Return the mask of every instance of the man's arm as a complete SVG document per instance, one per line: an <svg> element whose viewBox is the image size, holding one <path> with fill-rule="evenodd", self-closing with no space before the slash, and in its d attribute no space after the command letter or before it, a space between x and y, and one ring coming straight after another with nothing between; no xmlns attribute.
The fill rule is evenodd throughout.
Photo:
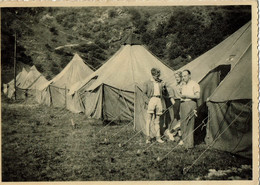
<svg viewBox="0 0 260 185"><path fill-rule="evenodd" d="M199 99L200 97L200 92L195 92L194 95L188 95L190 96L182 95L181 98L184 99Z"/></svg>
<svg viewBox="0 0 260 185"><path fill-rule="evenodd" d="M175 103L175 102L174 98L170 98L170 100L173 106Z"/></svg>

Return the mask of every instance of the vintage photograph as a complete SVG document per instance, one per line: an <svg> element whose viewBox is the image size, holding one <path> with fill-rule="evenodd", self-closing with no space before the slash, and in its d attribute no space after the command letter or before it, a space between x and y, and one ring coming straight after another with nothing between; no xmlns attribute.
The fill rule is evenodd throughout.
<svg viewBox="0 0 260 185"><path fill-rule="evenodd" d="M259 139L254 137L253 122L258 123L253 117L258 112L254 109L258 86L253 80L256 76L255 70L258 62L255 41L257 37L255 30L256 22L253 15L256 8L249 4L237 5L139 6L89 6L53 7L49 6L29 7L1 7L1 147L2 182L81 181L195 181L222 180L252 182L255 168L254 141Z"/></svg>

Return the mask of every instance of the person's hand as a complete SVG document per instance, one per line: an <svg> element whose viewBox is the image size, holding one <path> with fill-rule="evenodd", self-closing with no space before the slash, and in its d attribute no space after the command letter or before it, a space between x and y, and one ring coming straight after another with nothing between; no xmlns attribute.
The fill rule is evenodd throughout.
<svg viewBox="0 0 260 185"><path fill-rule="evenodd" d="M175 101L172 97L170 100L173 106L175 103Z"/></svg>

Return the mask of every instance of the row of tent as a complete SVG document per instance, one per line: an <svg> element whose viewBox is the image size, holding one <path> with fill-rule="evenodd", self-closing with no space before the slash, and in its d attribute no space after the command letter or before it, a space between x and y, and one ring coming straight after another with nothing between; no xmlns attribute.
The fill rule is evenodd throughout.
<svg viewBox="0 0 260 185"><path fill-rule="evenodd" d="M28 71L24 68L22 68L22 70L16 77L16 83L13 78L9 83L3 85L3 90L4 94L6 94L8 98L12 98L15 96L15 92L16 94L17 99L24 99L30 97L35 97L37 102L39 102L40 95L39 90L40 86L45 83L48 82L44 76L37 70L35 66L32 66ZM15 86L15 82L16 84L16 89Z"/></svg>
<svg viewBox="0 0 260 185"><path fill-rule="evenodd" d="M26 90L30 93L34 89L36 99L38 103L60 107L65 107L69 110L75 113L84 112L88 117L98 119L114 121L133 121L135 130L142 131L145 135L145 112L144 105L146 98L142 92L142 83L152 78L150 72L151 68L156 67L160 69L162 74L161 78L173 87L175 84L174 71L149 52L146 48L137 42L135 37L131 35L114 55L102 66L97 71L92 71L76 53L69 64L54 78L49 82L33 66L28 74L24 70L17 75L17 89ZM188 69L191 71L193 80L197 81L201 87L201 98L198 102L199 110L198 114L206 114L208 118L205 140L207 144L215 143L212 147L218 149L230 152L251 158L252 154L252 61L252 53L251 22L249 22L218 45L188 64L178 70ZM8 85L7 96L11 97L14 89L12 80ZM31 77L30 81L26 82Z"/></svg>

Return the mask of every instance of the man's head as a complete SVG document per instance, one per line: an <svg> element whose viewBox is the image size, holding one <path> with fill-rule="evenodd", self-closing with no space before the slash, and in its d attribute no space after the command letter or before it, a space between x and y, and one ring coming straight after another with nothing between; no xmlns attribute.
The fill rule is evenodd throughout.
<svg viewBox="0 0 260 185"><path fill-rule="evenodd" d="M152 68L151 70L151 74L154 79L159 79L160 75L160 70L156 68Z"/></svg>
<svg viewBox="0 0 260 185"><path fill-rule="evenodd" d="M182 80L186 83L188 83L191 78L191 72L190 71L186 69L187 70L183 70L182 75Z"/></svg>
<svg viewBox="0 0 260 185"><path fill-rule="evenodd" d="M175 74L175 78L178 85L182 80L182 72L181 71L177 71Z"/></svg>

